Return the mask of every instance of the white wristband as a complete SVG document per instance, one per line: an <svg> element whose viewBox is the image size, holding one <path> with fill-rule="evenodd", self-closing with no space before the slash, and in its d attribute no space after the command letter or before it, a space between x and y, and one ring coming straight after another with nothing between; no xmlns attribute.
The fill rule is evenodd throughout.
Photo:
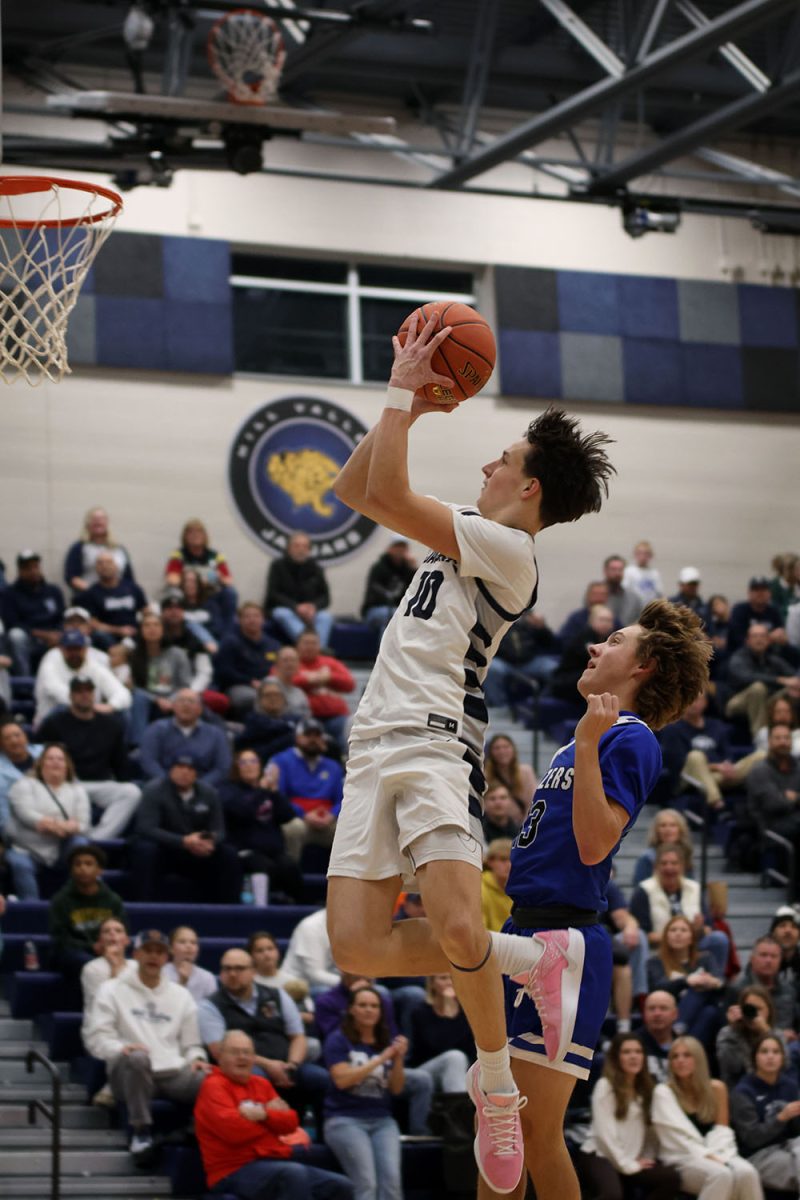
<svg viewBox="0 0 800 1200"><path fill-rule="evenodd" d="M392 386L388 386L387 391L386 408L397 409L406 412L411 411L414 396L414 392L407 389Z"/></svg>

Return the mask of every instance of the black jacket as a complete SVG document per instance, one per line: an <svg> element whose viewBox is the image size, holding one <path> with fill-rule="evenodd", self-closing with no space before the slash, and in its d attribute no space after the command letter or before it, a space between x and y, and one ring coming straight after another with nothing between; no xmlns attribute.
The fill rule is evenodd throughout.
<svg viewBox="0 0 800 1200"><path fill-rule="evenodd" d="M221 842L225 835L225 829L222 805L215 790L207 785L197 782L190 803L184 802L171 780L167 777L152 782L145 787L137 814L137 833L141 837L172 848L181 848L183 838L190 833L208 831L213 835L215 843Z"/></svg>
<svg viewBox="0 0 800 1200"><path fill-rule="evenodd" d="M328 585L322 569L316 561L310 558L302 562L298 562L286 556L273 560L268 573L267 589L264 607L270 612L277 607L288 607L293 609L300 603L312 603L319 609L326 609L330 603Z"/></svg>
<svg viewBox="0 0 800 1200"><path fill-rule="evenodd" d="M408 562L396 563L387 551L370 568L367 579L364 598L360 613L364 618L370 608L389 606L396 607L409 585L416 571Z"/></svg>
<svg viewBox="0 0 800 1200"><path fill-rule="evenodd" d="M119 714L97 713L87 720L77 717L68 709L57 709L50 713L39 728L38 738L42 743L57 742L65 745L74 763L79 780L90 782L126 779L126 750L124 725Z"/></svg>

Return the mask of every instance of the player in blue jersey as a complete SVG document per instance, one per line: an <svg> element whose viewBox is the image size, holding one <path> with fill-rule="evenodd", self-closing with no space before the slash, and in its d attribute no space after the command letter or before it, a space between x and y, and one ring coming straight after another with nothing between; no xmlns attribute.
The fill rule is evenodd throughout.
<svg viewBox="0 0 800 1200"><path fill-rule="evenodd" d="M408 476L408 432L415 419L443 407L427 402L418 390L428 383L448 384L430 368L432 353L448 332L434 333L434 321L418 331L413 320L404 348L397 341L387 404L378 423L356 448L334 484L336 495L356 510L431 548L383 635L379 654L352 726L344 797L329 866L328 923L334 957L341 969L376 976L450 974L476 1040L478 1062L472 1070L472 1093L479 1105L476 1156L483 1177L501 1193L514 1190L524 1170L518 1092L512 1076L503 1009L503 982L481 914L483 752L488 716L482 690L486 672L505 631L535 602L537 579L533 536L548 526L600 509L611 471L604 434L582 434L575 419L551 409L531 423L525 435L482 468L483 486L475 505L455 506L412 491ZM392 913L404 880L422 894L428 919L392 922Z"/></svg>
<svg viewBox="0 0 800 1200"><path fill-rule="evenodd" d="M577 685L588 705L571 741L557 751L539 785L512 852L512 868L506 890L513 900L512 915L501 933L492 935L501 969L507 976L507 1026L515 1080L529 1102L521 1114L527 1166L539 1200L579 1200L580 1190L563 1138L563 1119L576 1078L587 1078L610 996L612 965L611 938L598 916L607 909L606 893L614 854L621 839L635 821L661 770L661 753L653 731L674 720L706 686L711 647L696 613L659 599L646 606L637 623L612 633L605 642L588 646L589 662ZM482 1197L493 1194L482 1186Z"/></svg>

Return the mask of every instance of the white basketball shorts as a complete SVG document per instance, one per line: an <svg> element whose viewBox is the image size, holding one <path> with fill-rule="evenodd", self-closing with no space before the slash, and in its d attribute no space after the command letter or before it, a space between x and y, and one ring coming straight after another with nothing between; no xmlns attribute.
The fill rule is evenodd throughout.
<svg viewBox="0 0 800 1200"><path fill-rule="evenodd" d="M464 747L454 739L413 734L403 731L351 743L342 802L327 875L376 880L401 875L408 890L417 890L414 876L418 867L435 860L459 860L482 868L483 838L480 820L469 811L471 765L463 759Z"/></svg>

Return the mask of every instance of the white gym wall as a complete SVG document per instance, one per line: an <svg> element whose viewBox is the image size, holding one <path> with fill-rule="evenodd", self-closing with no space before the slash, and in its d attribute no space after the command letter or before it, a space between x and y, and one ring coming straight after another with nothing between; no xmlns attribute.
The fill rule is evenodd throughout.
<svg viewBox="0 0 800 1200"><path fill-rule="evenodd" d="M21 545L41 550L49 578L61 582L63 552L79 531L84 510L95 503L109 508L115 533L128 547L144 589L157 596L165 561L185 518L200 515L210 527L213 543L228 555L242 597L262 597L268 558L241 529L225 489L228 446L240 421L259 404L298 391L330 397L371 425L381 409L380 389L313 381L240 378L226 380L78 369L60 385L15 385L0 392L0 554L10 568ZM496 263L718 280L732 277L770 284L776 264L791 272L797 264L795 239L760 237L746 223L687 216L676 236L650 235L634 243L622 231L616 210L526 199L460 195L279 177L180 172L169 190L141 188L127 195L119 230L220 238L282 251L466 265ZM720 590L735 600L743 595L748 574L766 571L774 551L800 548L795 479L800 453L800 422L797 418L584 406L576 407L587 427L603 427L618 441L613 454L619 473L603 514L540 535L541 610L554 621L579 602L585 582L599 575L602 558L612 551L628 554L635 540L649 536L670 590L680 567L690 562L703 572L703 595ZM467 403L451 417L430 417L412 433L412 479L415 487L450 500L472 501L478 493L481 464L521 435L528 419L542 409L547 398L532 398L530 403L497 400L490 392ZM336 611L358 611L366 568L387 540L380 531L359 556L329 571ZM487 274L484 310L490 317L491 279ZM267 152L276 161L289 152L277 146Z"/></svg>

